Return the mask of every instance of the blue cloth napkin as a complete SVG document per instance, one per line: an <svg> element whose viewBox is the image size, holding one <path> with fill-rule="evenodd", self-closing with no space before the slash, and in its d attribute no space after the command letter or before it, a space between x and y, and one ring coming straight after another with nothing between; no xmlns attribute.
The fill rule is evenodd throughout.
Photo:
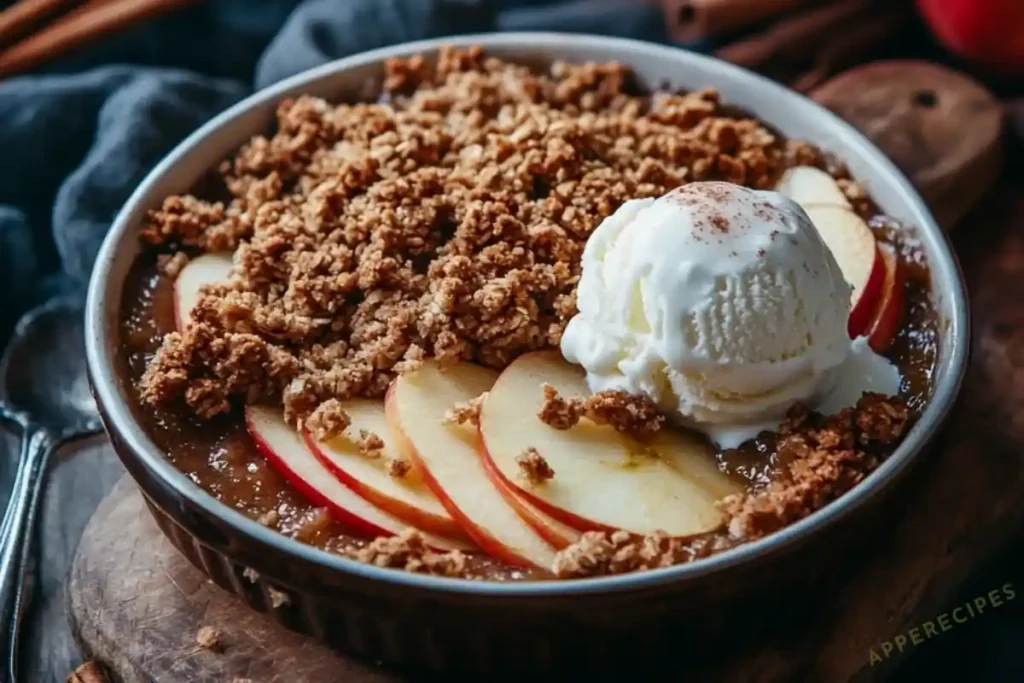
<svg viewBox="0 0 1024 683"><path fill-rule="evenodd" d="M598 33L667 43L661 7L636 0L223 0L209 0L101 42L33 74L0 81L0 335L1 347L20 314L56 295L82 296L99 245L114 215L149 169L190 131L252 91L325 61L396 43L439 36L499 30L535 30ZM962 643L944 639L941 650L964 655L973 681L1021 680L1022 671L1013 652L1022 639L1019 623L1012 625L1008 609L998 635L987 636L982 623L961 631ZM950 671L949 657L936 657L937 668L918 671ZM909 671L900 680L920 680Z"/></svg>
<svg viewBox="0 0 1024 683"><path fill-rule="evenodd" d="M0 307L0 340L6 340L18 316L57 294L82 295L101 241L114 215L149 169L191 130L252 91L326 61L388 45L430 37L500 30L557 30L596 33L666 41L660 8L630 0L317 0L210 0L112 38L33 74L0 81L0 288L5 302Z"/></svg>

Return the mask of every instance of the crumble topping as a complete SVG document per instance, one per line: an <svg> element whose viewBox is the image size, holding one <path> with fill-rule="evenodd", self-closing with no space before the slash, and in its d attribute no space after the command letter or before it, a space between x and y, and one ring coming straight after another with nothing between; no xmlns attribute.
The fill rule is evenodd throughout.
<svg viewBox="0 0 1024 683"><path fill-rule="evenodd" d="M733 537L745 540L760 538L809 515L849 490L875 469L902 437L910 423L909 409L902 400L878 394L865 394L854 409L846 409L832 416L823 417L799 407L792 409L780 431L776 451L783 466L783 473L761 490L731 496L721 501L721 509L729 517L728 530Z"/></svg>
<svg viewBox="0 0 1024 683"><path fill-rule="evenodd" d="M361 429L355 442L359 449L361 455L370 459L378 459L382 456L385 445L383 439L375 433L369 430Z"/></svg>
<svg viewBox="0 0 1024 683"><path fill-rule="evenodd" d="M305 420L305 426L317 440L322 441L331 439L341 434L347 429L351 422L349 415L344 410L340 402L336 399L328 399L317 407Z"/></svg>
<svg viewBox="0 0 1024 683"><path fill-rule="evenodd" d="M537 449L531 446L526 449L522 454L516 456L515 460L523 476L530 485L537 486L554 477L555 472L549 464L537 450Z"/></svg>
<svg viewBox="0 0 1024 683"><path fill-rule="evenodd" d="M445 422L455 424L468 424L478 427L480 422L480 413L483 402L487 395L487 391L478 396L465 402L458 403L445 413Z"/></svg>
<svg viewBox="0 0 1024 683"><path fill-rule="evenodd" d="M178 251L172 254L161 254L158 258L157 266L166 275L171 278L177 278L181 271L187 264L190 260L188 254L182 251Z"/></svg>
<svg viewBox="0 0 1024 683"><path fill-rule="evenodd" d="M407 528L398 535L389 537L379 537L364 547L347 553L352 559L381 567L403 569L407 571L451 577L465 577L467 572L467 555L457 550L441 553L429 549L421 532L412 528Z"/></svg>
<svg viewBox="0 0 1024 683"><path fill-rule="evenodd" d="M237 278L203 292L187 330L167 335L141 381L141 397L146 403L182 402L204 419L229 410L233 403L281 400L290 424L300 424L331 399L382 396L391 379L432 355L443 362L465 359L500 368L525 351L556 347L574 311L582 247L595 226L628 199L659 196L689 181L720 179L768 189L793 152L759 121L726 113L714 91L640 96L626 67L616 64L555 64L544 74L490 57L477 48L443 51L435 67L419 57L389 62L385 96L380 102L334 105L307 95L280 103L275 133L254 138L218 169L224 202L176 195L150 214L142 238L174 250L235 251Z"/></svg>
<svg viewBox="0 0 1024 683"><path fill-rule="evenodd" d="M609 425L617 431L643 439L658 431L664 423L664 417L653 402L649 398L620 391L607 390L585 397L562 398L554 387L546 383L542 387L544 403L538 416L543 422L556 429L563 430L570 429L578 423L581 417L585 417L598 424Z"/></svg>
<svg viewBox="0 0 1024 683"><path fill-rule="evenodd" d="M910 424L910 412L903 399L868 393L862 397L855 408L824 417L799 406L791 410L784 425L779 430L776 451L783 468L781 476L761 489L733 495L719 502L727 520L721 529L690 539L673 539L662 533L640 538L625 532L588 532L556 555L551 571L559 578L575 578L639 571L692 561L762 537L809 515L845 493L877 467L904 435Z"/></svg>
<svg viewBox="0 0 1024 683"><path fill-rule="evenodd" d="M388 459L385 464L387 472L392 478L398 479L402 479L408 474L411 469L411 464L408 459L401 457L394 457Z"/></svg>

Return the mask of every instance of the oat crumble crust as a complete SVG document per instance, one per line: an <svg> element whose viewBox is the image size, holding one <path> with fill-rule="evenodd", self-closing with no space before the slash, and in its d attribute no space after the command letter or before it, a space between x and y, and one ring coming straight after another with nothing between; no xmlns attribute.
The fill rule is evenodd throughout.
<svg viewBox="0 0 1024 683"><path fill-rule="evenodd" d="M531 446L514 459L517 464L521 473L527 482L532 486L537 486L553 478L555 474L554 470L538 451L537 449Z"/></svg>
<svg viewBox="0 0 1024 683"><path fill-rule="evenodd" d="M381 396L392 378L432 355L444 363L464 359L499 368L529 350L557 347L567 321L574 315L582 247L597 224L629 199L657 196L695 180L726 180L757 188L770 188L781 169L794 163L825 163L808 144L781 141L758 120L727 115L714 91L636 96L628 70L620 64L554 64L546 74L486 56L480 48L442 50L435 68L419 57L388 62L384 97L377 103L332 105L308 95L280 103L275 133L254 138L220 168L226 202L175 195L150 214L142 237L168 250L235 252L236 271L230 284L209 287L200 298L187 330L168 334L141 381L141 398L151 404L181 400L201 417L213 417L240 402L282 401L288 421L298 426L330 399Z"/></svg>
<svg viewBox="0 0 1024 683"><path fill-rule="evenodd" d="M722 529L689 540L671 539L661 533L639 538L624 532L586 532L578 541L558 552L551 570L558 578L574 578L631 572L687 562L760 538L809 515L848 491L870 473L903 437L910 424L910 412L903 399L866 393L854 407L824 418L801 407L792 409L779 433L777 451L785 470L783 476L762 489L734 495L719 502L726 519Z"/></svg>
<svg viewBox="0 0 1024 683"><path fill-rule="evenodd" d="M403 457L392 457L387 460L385 464L387 473L393 478L398 479L403 479L411 470L412 466L409 460Z"/></svg>
<svg viewBox="0 0 1024 683"><path fill-rule="evenodd" d="M480 414L483 402L487 398L487 391L478 396L465 402L458 403L445 413L445 422L453 424L468 424L478 427L480 422Z"/></svg>
<svg viewBox="0 0 1024 683"><path fill-rule="evenodd" d="M555 429L564 430L572 428L584 417L598 424L609 425L617 431L643 439L648 438L660 429L664 423L664 416L658 408L649 398L620 391L602 391L590 396L563 398L553 386L544 382L542 386L543 404L538 414L539 419Z"/></svg>
<svg viewBox="0 0 1024 683"><path fill-rule="evenodd" d="M390 537L378 537L364 547L347 553L352 559L380 567L402 569L408 571L443 576L469 578L468 573L467 555L457 550L441 553L429 549L421 532L412 528L407 528L398 535Z"/></svg>
<svg viewBox="0 0 1024 683"><path fill-rule="evenodd" d="M372 431L361 429L355 441L361 455L370 459L379 459L383 454L385 444L382 438Z"/></svg>

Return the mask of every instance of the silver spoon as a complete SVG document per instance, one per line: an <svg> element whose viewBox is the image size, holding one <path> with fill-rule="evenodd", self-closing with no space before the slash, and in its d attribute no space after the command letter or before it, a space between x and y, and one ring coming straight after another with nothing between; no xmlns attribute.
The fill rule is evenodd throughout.
<svg viewBox="0 0 1024 683"><path fill-rule="evenodd" d="M58 300L27 314L19 323L0 363L0 416L20 426L21 446L16 477L0 530L0 643L4 656L4 668L0 673L0 680L11 683L17 682L17 645L27 593L25 585L37 513L50 458L59 444L99 431L101 425L89 388L85 359L83 311L70 301Z"/></svg>

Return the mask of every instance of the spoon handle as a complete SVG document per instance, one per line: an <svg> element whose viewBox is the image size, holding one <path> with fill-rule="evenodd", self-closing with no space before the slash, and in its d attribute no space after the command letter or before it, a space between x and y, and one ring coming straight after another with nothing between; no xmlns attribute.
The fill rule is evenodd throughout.
<svg viewBox="0 0 1024 683"><path fill-rule="evenodd" d="M30 547L34 534L35 521L49 459L56 442L47 430L29 424L24 430L15 482L0 529L0 646L3 650L3 667L0 671L1 683L17 683L17 646L25 598L24 589L27 565L31 557Z"/></svg>

